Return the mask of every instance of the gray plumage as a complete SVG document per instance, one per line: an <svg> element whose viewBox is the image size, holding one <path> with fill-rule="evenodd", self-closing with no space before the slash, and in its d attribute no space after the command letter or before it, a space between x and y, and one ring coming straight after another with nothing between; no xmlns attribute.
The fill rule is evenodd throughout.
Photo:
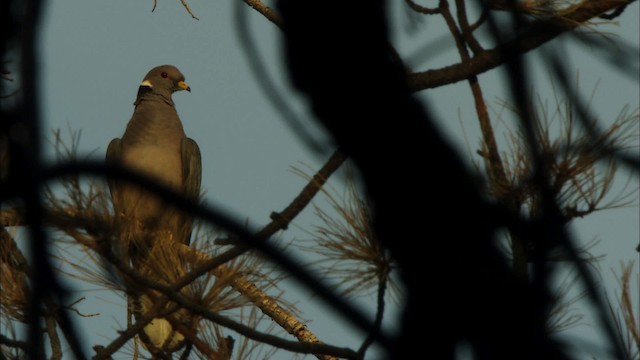
<svg viewBox="0 0 640 360"><path fill-rule="evenodd" d="M113 139L108 146L106 159L108 164L119 164L142 172L195 200L199 199L201 186L201 160L199 148L196 142L186 136L172 98L174 92L184 90L191 91L182 74L175 66L163 65L150 70L140 85L133 114L122 137ZM170 241L189 245L193 224L193 218L165 204L156 196L138 187L118 181L110 181L109 186L116 216L120 216L123 224L120 239L114 250L125 263L140 271L144 268L149 268L150 253L155 241L160 241L158 236L169 236ZM181 346L181 341L177 342L171 339L154 339L152 324L145 331L150 342L160 350L172 351ZM149 302L145 294L136 295L137 307L137 314L143 313ZM156 327L160 326L164 328L155 331L163 334L172 333L170 324L165 319L155 319ZM152 274L158 271L146 269ZM158 278L153 280L174 280Z"/></svg>

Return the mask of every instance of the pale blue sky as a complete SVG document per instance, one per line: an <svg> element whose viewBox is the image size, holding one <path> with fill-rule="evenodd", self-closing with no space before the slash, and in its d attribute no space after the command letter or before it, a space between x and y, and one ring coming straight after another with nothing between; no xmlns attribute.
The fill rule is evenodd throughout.
<svg viewBox="0 0 640 360"><path fill-rule="evenodd" d="M257 226L268 223L270 213L287 205L306 182L290 172L290 167L303 163L317 169L327 156L314 154L287 127L256 84L235 32L233 1L190 1L189 5L200 20L193 20L176 1L159 1L155 12L151 13L152 1L99 1L67 0L47 3L41 42L44 131L54 128L81 130L80 153L96 150L96 156L102 158L109 140L121 135L131 114L138 85L150 67L162 64L174 64L182 70L193 92L175 94L174 99L188 135L198 142L203 155L203 185L207 192L207 200L230 211L238 218ZM600 265L611 292L616 283L609 269L619 270L620 261L638 260L634 249L640 239L637 200L632 207L599 213L576 222L574 229L582 240L601 239L592 252L608 255ZM592 50L564 43L569 62L579 71L580 87L587 96L595 88L593 106L604 120L614 119L625 104L637 109L640 95L637 74L633 77L606 68ZM463 128L473 153L479 144L476 118L468 86L462 82L422 93L453 142L467 156ZM253 36L272 78L306 126L318 130L300 98L290 90L280 64L279 30L260 15L247 9ZM303 289L296 289L292 298L304 312L310 328L323 342L357 349L362 336L331 316ZM105 345L113 334L114 318L122 325L125 318L122 305L114 305L104 292L86 292L87 300L79 307L86 313L101 312L100 318L90 318L88 323L100 325L84 328L88 347L96 343ZM441 34L444 23L437 17L426 18L414 34L405 31L407 20L395 6L393 19L402 19L395 36L401 55L410 55L423 44ZM599 26L597 30L618 35L638 47L638 6L635 2L619 19L619 25ZM507 99L501 70L480 76L488 104L498 110L496 99ZM423 64L416 65L416 69L437 68L457 61L455 49L440 49ZM552 103L553 97L543 72L535 72L540 94ZM597 337L589 326L581 326L571 334L590 341ZM307 209L295 223L304 228L315 223L311 211ZM291 238L308 236L294 228L283 235ZM280 352L278 359L290 359L290 353ZM631 186L638 188L637 176Z"/></svg>

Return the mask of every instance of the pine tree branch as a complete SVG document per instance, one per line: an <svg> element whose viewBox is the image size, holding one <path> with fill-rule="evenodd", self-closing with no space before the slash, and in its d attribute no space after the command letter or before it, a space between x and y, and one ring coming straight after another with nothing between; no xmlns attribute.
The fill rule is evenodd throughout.
<svg viewBox="0 0 640 360"><path fill-rule="evenodd" d="M51 348L51 360L58 360L62 358L62 351L60 339L57 333L57 328L55 318L53 315L49 314L45 316L46 330Z"/></svg>
<svg viewBox="0 0 640 360"><path fill-rule="evenodd" d="M259 0L243 0L248 6L257 11L270 21L277 26L282 30L284 29L284 25L281 18L277 12Z"/></svg>
<svg viewBox="0 0 640 360"><path fill-rule="evenodd" d="M286 341L278 337L262 333L242 324L220 315L203 306L196 303L182 296L179 291L199 277L194 275L198 268L182 277L169 287L149 280L137 273L127 268L111 255L107 254L109 260L128 276L132 278L135 283L140 284L146 288L157 290L164 295L184 308L209 320L239 333L251 339L291 351L315 354L317 358L325 360L336 359L333 355L345 358L353 358L356 354L351 350L332 346L321 343L317 337L300 321L290 312L281 306L271 297L241 275L236 273L223 263L211 270L212 274L218 278L232 278L230 285L237 291L246 297L266 315L299 340L299 342ZM201 261L212 258L209 255L199 252L183 244L179 250L185 258L190 258L196 261Z"/></svg>
<svg viewBox="0 0 640 360"><path fill-rule="evenodd" d="M467 79L472 76L480 74L504 64L510 60L504 54L523 54L540 46L555 38L584 24L588 21L605 13L625 6L637 0L601 0L599 1L585 1L574 7L568 12L557 15L547 19L541 19L532 21L524 32L512 39L489 50L479 52L467 62L465 61L439 69L429 70L408 75L407 80L410 87L413 91L418 91L454 83Z"/></svg>
<svg viewBox="0 0 640 360"><path fill-rule="evenodd" d="M345 302L340 298L320 280L303 269L293 260L263 240L262 235L274 233L285 227L302 208L297 204L290 204L281 214L280 219L273 221L255 235L250 233L240 224L221 212L186 199L173 190L156 182L151 178L143 174L117 166L109 167L99 162L83 161L69 161L65 163L56 164L45 171L45 179L54 179L67 176L80 174L104 176L131 182L144 187L155 193L164 200L180 209L200 218L228 229L232 233L240 234L242 239L262 253L276 262L296 279L307 286L357 326L368 332L371 327L370 322L360 310ZM190 283L203 274L247 251L250 246L237 246L193 270L183 278L182 287ZM332 157L332 166L325 164L324 169L331 173L345 160L345 155L339 152ZM317 184L310 184L302 191L309 194L315 194L319 189L312 189L322 185L328 176L321 176ZM378 334L376 340L384 346L389 346L391 340L384 334ZM311 199L301 194L300 201L308 203ZM97 224L83 224L92 227ZM86 230L101 230L95 228Z"/></svg>
<svg viewBox="0 0 640 360"><path fill-rule="evenodd" d="M254 340L270 344L277 347L296 352L318 354L330 354L344 358L355 358L355 352L349 349L341 348L320 343L298 342L288 341L272 335L264 334L250 327L234 321L188 299L179 293L181 289L191 282L183 278L168 286L148 279L132 269L127 267L110 252L102 255L123 273L135 282L148 289L152 289L159 292L164 296L153 299L155 309L165 305L167 298L181 307L201 316L213 322L237 332ZM278 306L272 308L275 301L268 306L255 305L261 308L265 313L273 309L277 312L289 313ZM145 322L140 326L141 321L137 321L134 327L139 331L145 326L147 321L160 316L156 314L152 317L148 316L153 310L149 313L145 313ZM256 287L250 284L251 289L261 295L259 299L266 301L269 298ZM230 271L224 265L216 269L215 276L226 276L219 270ZM323 359L332 358L319 355L317 357ZM127 334L132 336L133 335L127 328ZM295 319L294 324L301 323ZM249 292L243 295L252 296ZM120 346L125 343L119 340ZM307 333L299 329L301 334ZM290 316L283 319L291 320ZM243 289L236 289L242 293ZM147 294L153 298L154 294ZM250 283L244 280L245 285ZM187 247L187 251L193 250ZM253 299L258 298L254 294ZM275 320L281 318L276 316ZM100 353L102 359L104 354Z"/></svg>

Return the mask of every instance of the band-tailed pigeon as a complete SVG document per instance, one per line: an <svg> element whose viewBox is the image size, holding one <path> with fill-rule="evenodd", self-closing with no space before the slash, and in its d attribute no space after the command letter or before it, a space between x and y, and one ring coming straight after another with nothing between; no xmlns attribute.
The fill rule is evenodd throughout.
<svg viewBox="0 0 640 360"><path fill-rule="evenodd" d="M201 160L199 148L195 141L186 136L172 99L173 92L184 90L190 91L190 87L185 83L183 74L173 65L161 65L150 70L140 85L135 103L135 109L122 137L113 139L108 146L106 160L108 164L119 164L142 172L195 200L199 199L201 183ZM119 241L114 247L115 253L119 255L124 263L145 274L153 280L166 283L176 279L184 270L182 264L167 265L168 273L149 264L157 260L151 256L155 245L162 243L162 247L167 248L182 244L189 245L194 220L177 209L164 204L160 198L142 188L120 181L110 181L109 186L116 216L120 217L122 223ZM172 352L182 347L184 337L174 331L167 319L154 319L141 335L144 344L152 353L161 351ZM152 304L152 300L144 293L129 289L135 303L133 313L137 316L143 314ZM182 322L192 321L176 316ZM174 272L175 276L162 276Z"/></svg>

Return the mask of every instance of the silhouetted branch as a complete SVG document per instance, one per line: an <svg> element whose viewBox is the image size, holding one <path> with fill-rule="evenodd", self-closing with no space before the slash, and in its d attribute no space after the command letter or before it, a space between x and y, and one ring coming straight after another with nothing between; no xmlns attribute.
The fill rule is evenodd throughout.
<svg viewBox="0 0 640 360"><path fill-rule="evenodd" d="M333 171L335 171L346 158L339 150L330 159L319 171L295 199L277 216L273 216L273 221L256 234L258 238L265 239L280 230L286 228L287 224L307 205ZM305 327L296 326L289 328L292 323L291 318L280 321L275 315L282 315L288 312L281 308L273 309L263 308L262 310L271 316L283 326L289 332L293 334L302 341L319 341L307 331ZM202 274L219 267L227 261L249 249L245 246L241 246L242 252L235 252L235 256L231 257L217 256L209 261L216 264L215 268L206 263L197 267L178 283L179 288L193 281ZM240 278L234 279L234 288L253 299L255 304L263 306L270 304L277 306L275 303L267 301L269 297L264 297L255 287ZM20 223L17 218L19 214L15 211L2 212L3 220L13 223ZM93 222L94 231L100 231L101 226ZM68 227L53 219L49 219L58 226ZM249 292L249 288L254 289ZM257 295L260 299L256 300Z"/></svg>
<svg viewBox="0 0 640 360"><path fill-rule="evenodd" d="M371 330L374 332L380 331L384 314L385 308L385 294L387 286L388 278L390 269L387 269L387 272L381 273L379 277L377 297L377 303L376 314L374 324L375 328ZM369 334L361 346L358 351L358 355L359 359L365 359L365 354L368 348L372 343L374 338L373 334Z"/></svg>
<svg viewBox="0 0 640 360"><path fill-rule="evenodd" d="M285 209L278 213L271 213L272 222L260 230L257 234L258 237L267 238L271 236L280 230L286 229L289 223L309 204L312 199L318 192L329 178L333 172L337 170L348 157L341 150L337 150L333 154L303 189Z"/></svg>
<svg viewBox="0 0 640 360"><path fill-rule="evenodd" d="M617 356L621 358L622 354L620 344L616 341L611 322L605 314L605 307L591 274L575 248L574 242L565 226L565 221L557 201L556 193L551 185L551 178L546 160L539 144L539 130L533 117L534 112L531 107L529 89L529 80L525 60L519 56L520 48L515 46L504 50L508 74L509 92L518 110L520 124L529 153L532 171L531 180L535 187L538 208L533 216L538 218L542 225L542 236L537 242L532 255L532 262L533 268L531 281L534 292L546 302L549 302L549 285L553 267L546 260L550 251L559 247L567 252L577 268L587 290L590 299L594 302L599 320L604 327L608 338ZM499 28L495 19L490 16L488 21L493 37L499 40L504 34L504 30ZM536 319L545 319L545 307L535 307ZM580 7L583 13L589 14L590 7ZM517 24L520 19L514 14L513 21Z"/></svg>
<svg viewBox="0 0 640 360"><path fill-rule="evenodd" d="M415 341L415 334L427 326L438 333L438 343L428 348L430 357L452 359L456 343L462 339L468 341L480 358L511 358L515 352L524 359L550 358L567 359L565 352L549 335L540 314L548 304L548 298L514 277L503 256L495 247L494 236L498 224L505 221L498 206L487 201L462 161L438 129L424 107L411 96L416 84L407 85L403 70L389 59L386 44L388 40L384 1L368 2L366 8L346 1L338 7L317 7L310 3L293 0L280 0L278 8L288 28L284 35L287 67L297 89L305 93L316 116L358 167L374 206L374 225L381 242L397 261L408 292L402 320L402 334L388 355L392 358L411 358L425 349ZM408 175L403 170L426 163L432 171L425 177ZM442 296L424 296L424 283L437 290ZM428 252L415 251L415 241L424 243ZM430 256L444 256L447 261L431 261ZM493 330L490 335L483 324L494 323ZM464 226L443 226L463 220ZM358 26L353 26L353 18L359 18Z"/></svg>
<svg viewBox="0 0 640 360"><path fill-rule="evenodd" d="M599 16L600 18L608 20L612 20L621 15L622 15L628 4L626 4L619 7L610 13L608 14L603 14Z"/></svg>
<svg viewBox="0 0 640 360"><path fill-rule="evenodd" d="M504 54L520 55L538 47L562 34L574 29L605 12L633 2L636 0L602 0L582 2L581 6L573 8L569 12L556 15L548 19L535 20L527 25L527 29L513 39L499 45L492 49L479 52L468 62L463 61L457 64L438 69L415 73L408 75L408 84L413 92L457 82L482 73L504 64L509 60Z"/></svg>
<svg viewBox="0 0 640 360"><path fill-rule="evenodd" d="M157 183L146 175L120 167L106 167L102 162L79 161L58 164L45 171L45 178L50 180L71 175L81 174L105 176L120 180L128 181L156 194L168 203L188 213L225 228L236 235L249 246L253 247L277 263L293 277L308 287L354 323L367 331L371 328L370 322L361 312L341 299L320 280L310 274L286 255L261 238L252 234L239 222L233 220L223 212L193 202L184 198L170 188ZM206 262L183 277L179 285L183 286L191 282L201 275L214 269ZM247 251L247 247L239 246L216 257L210 261L219 265ZM380 333L376 339L382 344L388 344L390 340ZM223 257L223 261L216 261Z"/></svg>
<svg viewBox="0 0 640 360"><path fill-rule="evenodd" d="M0 344L10 347L16 347L21 349L26 352L28 349L28 343L24 341L15 340L7 337L5 335L1 334L0 335Z"/></svg>
<svg viewBox="0 0 640 360"><path fill-rule="evenodd" d="M44 343L42 334L43 306L46 299L56 299L63 303L67 292L61 287L49 261L47 236L44 230L42 221L44 210L41 202L40 191L42 187L42 171L40 133L40 84L38 60L38 33L43 5L39 0L32 0L21 2L4 2L8 8L2 8L2 53L3 58L10 50L16 51L20 60L19 71L23 94L14 107L2 107L2 132L11 130L14 136L8 136L9 169L3 169L3 178L6 170L7 179L2 179L2 200L9 196L22 200L29 225L27 231L30 241L30 253L29 260L34 269L30 274L31 279L36 286L31 287L29 303L26 313L28 326L27 341L29 345L26 350L27 356L34 359L44 357ZM65 333L69 334L67 341L76 359L85 359L80 344L80 338L73 327L66 313L62 312L58 324ZM10 44L15 47L11 49L6 44Z"/></svg>
<svg viewBox="0 0 640 360"><path fill-rule="evenodd" d="M458 22L460 29L462 37L466 43L474 53L478 53L484 50L473 34L473 28L469 23L467 17L467 13L465 0L456 0L456 11Z"/></svg>
<svg viewBox="0 0 640 360"><path fill-rule="evenodd" d="M441 11L441 7L431 8L419 5L412 0L405 0L405 3L413 10L419 13L424 14L430 15L439 14Z"/></svg>

